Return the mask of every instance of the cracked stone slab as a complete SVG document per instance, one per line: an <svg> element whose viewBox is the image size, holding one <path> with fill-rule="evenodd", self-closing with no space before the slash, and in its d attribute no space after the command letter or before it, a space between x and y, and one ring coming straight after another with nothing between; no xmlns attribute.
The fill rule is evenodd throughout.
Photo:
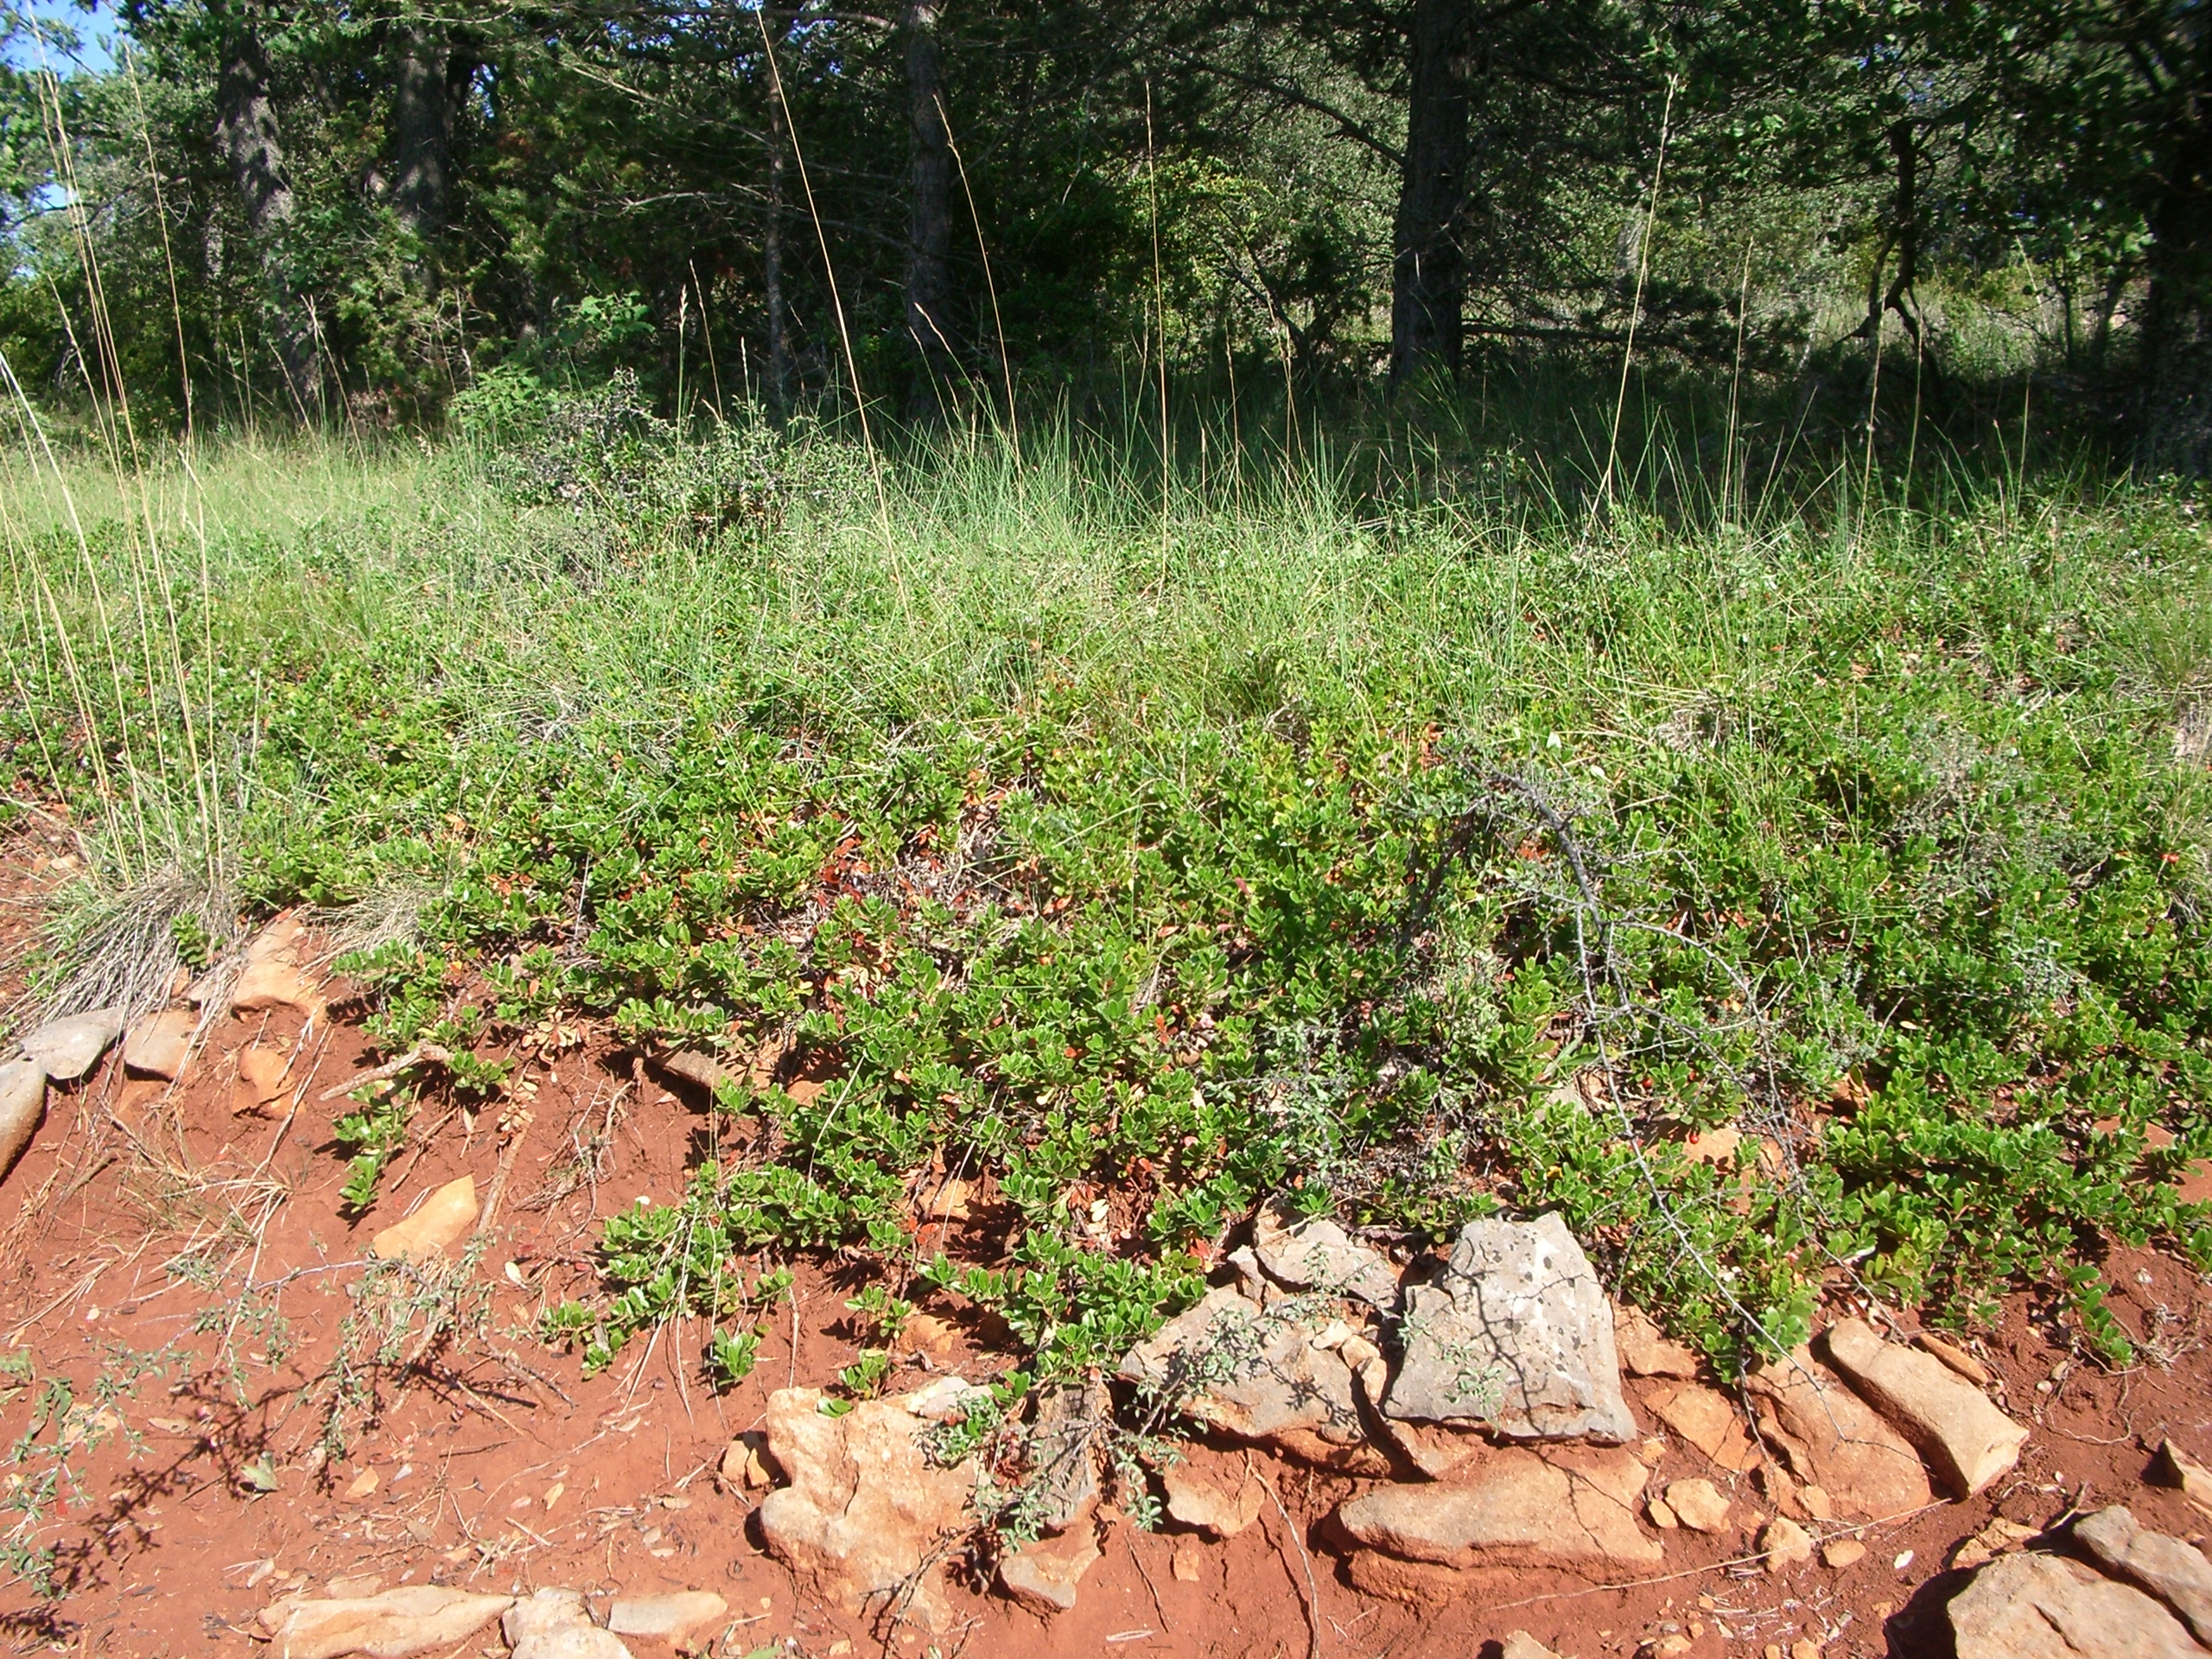
<svg viewBox="0 0 2212 1659"><path fill-rule="evenodd" d="M1847 1381L1920 1451L1930 1465L1958 1495L1971 1495L1986 1488L2015 1465L2031 1431L2000 1411L1977 1389L1931 1355L1884 1340L1862 1321L1846 1319L1831 1326L1825 1338L1828 1355Z"/></svg>
<svg viewBox="0 0 2212 1659"><path fill-rule="evenodd" d="M1554 1212L1529 1223L1484 1218L1465 1227L1439 1283L1409 1288L1400 1327L1404 1355L1384 1402L1389 1416L1414 1421L1482 1423L1494 1433L1514 1440L1591 1440L1618 1444L1634 1438L1637 1428L1621 1392L1611 1306L1581 1248Z"/></svg>
<svg viewBox="0 0 2212 1659"><path fill-rule="evenodd" d="M1354 1393L1354 1369L1342 1351L1351 1334L1338 1321L1324 1325L1264 1309L1230 1287L1213 1290L1125 1356L1118 1372L1123 1380L1160 1390L1191 1418L1242 1440L1276 1445L1310 1460L1341 1465L1351 1453L1379 1459L1366 1440Z"/></svg>
<svg viewBox="0 0 2212 1659"><path fill-rule="evenodd" d="M907 1611L931 1630L949 1624L951 1610L925 1566L942 1536L968 1526L978 1470L972 1459L947 1470L930 1460L923 1441L932 1423L911 1409L906 1398L861 1402L842 1415L823 1415L822 1390L803 1387L777 1390L767 1402L766 1424L770 1457L789 1483L766 1497L756 1512L766 1548L818 1593L855 1615L865 1615L887 1597L912 1592Z"/></svg>
<svg viewBox="0 0 2212 1659"><path fill-rule="evenodd" d="M49 1079L63 1084L83 1077L124 1032L123 1010L111 1007L48 1021L25 1037L21 1045L23 1054L41 1067Z"/></svg>
<svg viewBox="0 0 2212 1659"><path fill-rule="evenodd" d="M2003 1556L1977 1572L1973 1580L1946 1608L1958 1659L2202 1659L2203 1651L2168 1610L2140 1590L2099 1576L2074 1562L2047 1554L2025 1552Z"/></svg>
<svg viewBox="0 0 2212 1659"><path fill-rule="evenodd" d="M1287 1207L1279 1200L1262 1206L1254 1222L1252 1250L1258 1265L1271 1280L1292 1289L1357 1300L1386 1314L1396 1312L1400 1295L1398 1273L1382 1253L1351 1238L1336 1222L1322 1217L1294 1222Z"/></svg>
<svg viewBox="0 0 2212 1659"><path fill-rule="evenodd" d="M2159 1598L2188 1624L2199 1641L2212 1648L2212 1566L2200 1550L2176 1538L2140 1528L2129 1509L2114 1504L2076 1521L2073 1534L2105 1570Z"/></svg>
<svg viewBox="0 0 2212 1659"><path fill-rule="evenodd" d="M1778 1446L1796 1478L1826 1491L1839 1512L1859 1518L1885 1518L1919 1509L1931 1501L1932 1492L1919 1455L1911 1444L1802 1345L1786 1357L1753 1369L1746 1379L1746 1390L1758 1405L1763 1437Z"/></svg>
<svg viewBox="0 0 2212 1659"><path fill-rule="evenodd" d="M1637 1525L1635 1509L1649 1475L1645 1466L1627 1452L1508 1447L1448 1482L1382 1485L1346 1501L1337 1511L1338 1524L1358 1544L1404 1560L1456 1568L1496 1565L1547 1565L1573 1568L1649 1568L1662 1561L1662 1548Z"/></svg>

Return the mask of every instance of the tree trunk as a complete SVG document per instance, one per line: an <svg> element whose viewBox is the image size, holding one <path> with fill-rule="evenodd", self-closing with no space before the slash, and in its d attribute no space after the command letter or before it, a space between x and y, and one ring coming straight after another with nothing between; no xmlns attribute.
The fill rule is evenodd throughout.
<svg viewBox="0 0 2212 1659"><path fill-rule="evenodd" d="M2202 143L2177 153L2152 227L2147 315L2143 331L2145 409L2138 461L2147 471L2199 477L2212 475L2212 162Z"/></svg>
<svg viewBox="0 0 2212 1659"><path fill-rule="evenodd" d="M1416 0L1410 32L1408 123L1393 238L1391 380L1395 385L1426 367L1456 372L1461 363L1466 260L1461 240L1465 218L1471 100L1465 70L1470 30L1469 0Z"/></svg>
<svg viewBox="0 0 2212 1659"><path fill-rule="evenodd" d="M779 420L789 414L791 363L783 264L785 134L781 102L772 95L768 114L769 139L766 223L764 241L764 278L768 332L768 390L772 410Z"/></svg>
<svg viewBox="0 0 2212 1659"><path fill-rule="evenodd" d="M440 234L447 221L452 124L448 68L450 48L442 29L418 17L407 19L397 26L397 54L393 112L396 175L392 201L402 225L425 249Z"/></svg>
<svg viewBox="0 0 2212 1659"><path fill-rule="evenodd" d="M909 401L913 412L923 413L934 406L932 382L950 378L955 363L949 269L950 229L949 200L953 161L942 104L942 75L937 32L940 0L909 0L905 15L905 64L910 137L909 223L904 274L906 321L926 371Z"/></svg>
<svg viewBox="0 0 2212 1659"><path fill-rule="evenodd" d="M223 52L217 90L217 145L232 174L262 267L264 314L290 395L301 416L312 420L321 414L323 393L321 350L312 310L297 291L288 264L288 231L294 214L294 195L283 156L265 54L249 19L238 19Z"/></svg>

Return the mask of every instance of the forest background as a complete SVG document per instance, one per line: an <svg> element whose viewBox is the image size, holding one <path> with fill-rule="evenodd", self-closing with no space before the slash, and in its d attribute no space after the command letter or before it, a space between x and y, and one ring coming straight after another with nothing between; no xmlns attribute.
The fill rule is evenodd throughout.
<svg viewBox="0 0 2212 1659"><path fill-rule="evenodd" d="M1651 360L1789 380L1793 435L1865 426L1882 401L1872 347L1903 342L1890 393L1916 418L1948 414L1971 387L2051 368L2056 411L2152 467L2202 472L2212 448L2212 133L2207 133L2207 9L2189 0L1823 0L1780 4L1498 0L1150 0L978 5L918 0L882 16L829 5L547 4L454 8L128 0L113 20L10 15L0 191L15 261L0 295L0 345L28 395L86 410L129 388L140 421L167 428L289 419L372 429L437 421L458 395L493 418L628 366L664 416L873 403L886 417L963 419L1033 399L1123 413L1176 385L1310 406L1517 362L1617 364L1631 340Z"/></svg>

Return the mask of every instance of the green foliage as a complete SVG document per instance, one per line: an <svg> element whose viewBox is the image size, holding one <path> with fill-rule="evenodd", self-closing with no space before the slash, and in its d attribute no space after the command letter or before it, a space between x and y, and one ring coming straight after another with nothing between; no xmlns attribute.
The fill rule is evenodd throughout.
<svg viewBox="0 0 2212 1659"><path fill-rule="evenodd" d="M549 1312L544 1333L604 1367L632 1336L681 1313L709 1322L709 1373L734 1381L798 1254L839 1252L868 1351L888 1355L924 1290L996 1314L1040 1382L1104 1367L1198 1294L1213 1252L1270 1192L1420 1244L1496 1210L1563 1212L1613 1283L1723 1359L1793 1343L1838 1278L1969 1321L2009 1286L2057 1285L2089 1346L2116 1359L2132 1339L2099 1295L2096 1262L2113 1243L2153 1243L2212 1261L2205 1211L2175 1197L2181 1171L2208 1154L2209 795L2172 736L2202 674L2209 557L2201 501L2180 492L1955 480L1939 512L1813 505L1747 526L1730 506L1684 527L1639 497L1605 526L1529 524L1514 483L1470 484L1441 511L1429 472L1351 500L1322 478L1192 483L1169 524L1115 518L1110 492L983 454L886 474L880 507L864 458L816 432L775 439L779 477L843 480L756 520L709 528L642 511L650 454L707 466L659 431L622 466L622 505L516 509L514 473L449 455L408 504L210 545L209 626L178 630L182 678L216 728L250 727L225 840L256 902L344 902L406 921L346 964L374 996L378 1042L448 1051L340 1122L362 1205L421 1091L495 1092L512 1033L588 1013L639 1043L792 1047L808 1087L725 1085L715 1109L753 1151L701 1163L678 1195L611 1217L601 1242L601 1293ZM19 691L6 730L20 766L82 717L61 658L21 615L4 637ZM928 1193L955 1172L993 1217L990 1264L914 1237ZM73 535L34 543L62 618L90 618ZM91 729L185 733L121 676ZM85 823L107 823L90 753L42 775ZM610 480L620 446L554 437L559 466ZM1686 1157L1688 1134L1739 1128L1733 1163ZM128 557L83 493L94 558Z"/></svg>

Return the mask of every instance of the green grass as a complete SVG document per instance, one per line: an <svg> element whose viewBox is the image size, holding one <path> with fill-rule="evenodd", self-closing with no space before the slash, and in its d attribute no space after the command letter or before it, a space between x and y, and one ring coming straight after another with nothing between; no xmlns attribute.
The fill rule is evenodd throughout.
<svg viewBox="0 0 2212 1659"><path fill-rule="evenodd" d="M50 470L18 453L7 486L6 745L21 812L67 807L97 892L38 968L56 988L130 915L198 950L233 920L299 900L342 912L389 1051L428 1039L468 1056L461 1082L497 1093L499 1053L557 1013L588 1012L639 1043L799 1041L834 1081L815 1099L728 1086L718 1109L760 1121L770 1154L699 1168L684 1196L608 1223L603 1300L560 1310L548 1331L604 1363L630 1334L682 1308L717 1321L726 1377L779 1280L740 1258L843 1248L874 1263L887 1297L952 1291L998 1309L1044 1378L1109 1361L1196 1291L1209 1247L1269 1191L1423 1238L1495 1207L1561 1210L1621 1291L1724 1360L1801 1338L1823 1286L1981 1319L2007 1286L2046 1286L2106 1358L2128 1351L2098 1298L2095 1264L2113 1242L2159 1242L2212 1267L2207 1211L2176 1202L2177 1172L2212 1151L2208 776L2173 745L2212 658L2212 557L2202 500L2145 486L1922 463L1915 509L1868 504L1855 461L1782 507L1704 485L1688 452L1633 467L1633 494L1601 520L1551 494L1541 468L1497 448L1406 457L1367 439L1301 463L1179 473L1164 512L1156 474L1062 429L1027 449L958 438L880 464L820 430L678 441L613 396L504 437L435 450L223 449L138 477ZM1019 1218L1006 1264L919 1260L909 1194L933 1171L988 1178ZM1741 1126L1742 1171L1685 1159L1686 1135Z"/></svg>

